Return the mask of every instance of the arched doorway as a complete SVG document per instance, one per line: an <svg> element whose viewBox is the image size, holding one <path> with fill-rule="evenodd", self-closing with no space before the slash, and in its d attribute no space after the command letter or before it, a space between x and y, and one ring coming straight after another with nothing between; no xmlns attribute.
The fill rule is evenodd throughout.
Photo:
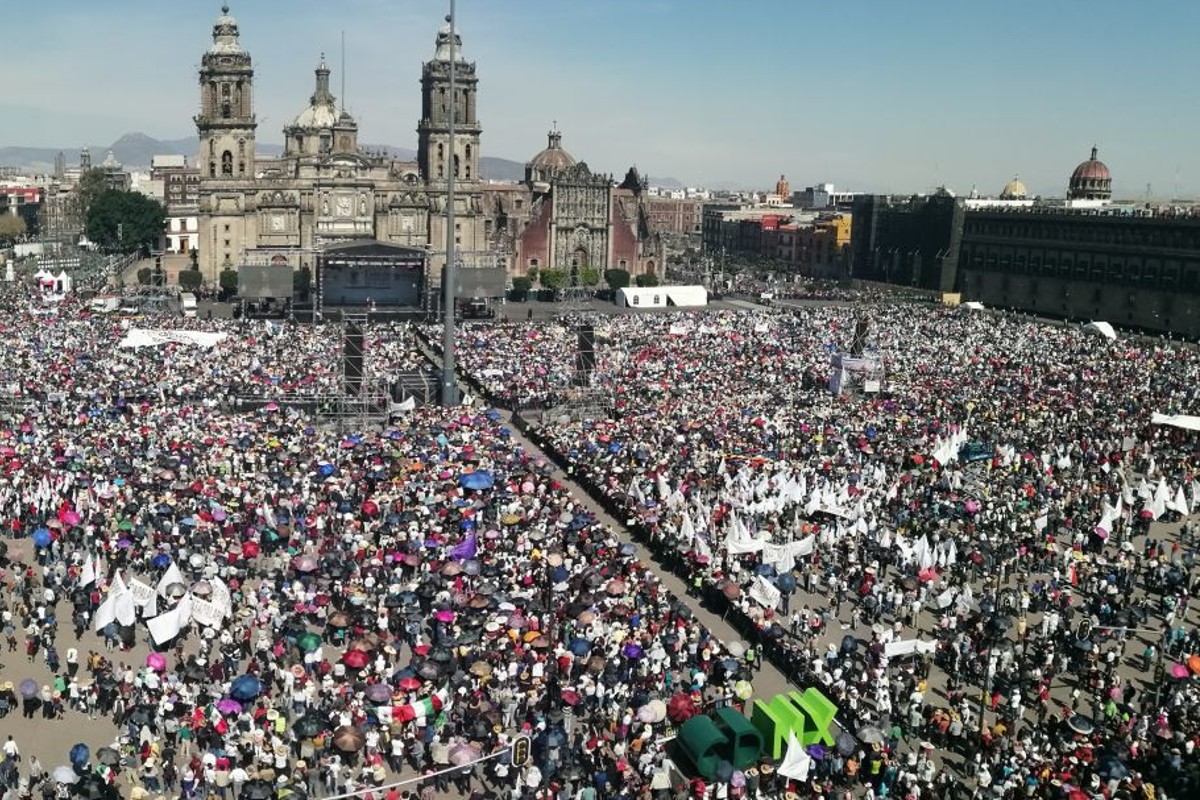
<svg viewBox="0 0 1200 800"><path fill-rule="evenodd" d="M570 285L575 286L579 286L579 277L581 270L586 269L589 265L589 258L588 251L582 246L578 246L572 253L570 261Z"/></svg>
<svg viewBox="0 0 1200 800"><path fill-rule="evenodd" d="M286 256L280 255L275 255L271 257L270 263L274 266L280 266L287 265L288 261Z"/></svg>
<svg viewBox="0 0 1200 800"><path fill-rule="evenodd" d="M645 270L646 274L655 275L656 273L656 266L654 260L648 260L645 266Z"/></svg>

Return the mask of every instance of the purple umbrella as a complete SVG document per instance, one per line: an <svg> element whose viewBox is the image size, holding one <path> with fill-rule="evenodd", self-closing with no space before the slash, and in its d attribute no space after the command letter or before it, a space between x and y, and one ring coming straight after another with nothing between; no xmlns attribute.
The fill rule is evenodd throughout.
<svg viewBox="0 0 1200 800"><path fill-rule="evenodd" d="M19 687L20 694L24 697L29 698L34 697L37 693L38 689L38 685L36 681L30 678L26 678L20 682Z"/></svg>
<svg viewBox="0 0 1200 800"><path fill-rule="evenodd" d="M826 755L826 750L824 746L819 744L812 744L805 748L807 753L815 760L823 760Z"/></svg>
<svg viewBox="0 0 1200 800"><path fill-rule="evenodd" d="M231 698L223 698L217 702L216 709L223 714L237 714L242 712L242 705L237 701Z"/></svg>
<svg viewBox="0 0 1200 800"><path fill-rule="evenodd" d="M381 683L374 683L367 686L365 693L368 700L375 703L385 703L391 700L392 692L390 688L387 684Z"/></svg>
<svg viewBox="0 0 1200 800"><path fill-rule="evenodd" d="M117 543L117 547L121 549L129 549L132 545L132 541L125 538L121 538Z"/></svg>
<svg viewBox="0 0 1200 800"><path fill-rule="evenodd" d="M627 658L634 659L640 659L643 655L643 650L641 646L631 642L624 645L622 652Z"/></svg>

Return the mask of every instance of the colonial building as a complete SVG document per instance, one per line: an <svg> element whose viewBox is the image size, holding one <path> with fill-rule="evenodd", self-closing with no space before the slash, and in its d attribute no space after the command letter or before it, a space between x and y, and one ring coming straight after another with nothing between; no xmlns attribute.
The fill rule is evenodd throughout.
<svg viewBox="0 0 1200 800"><path fill-rule="evenodd" d="M556 129L549 132L547 146L527 163L524 183L513 185L494 185L483 188L488 218L485 222L491 248L507 255L514 275L550 269L565 272L568 286L578 284L581 270L592 268L601 274L607 269L622 269L634 274L664 274L664 244L651 225L644 183L633 168L620 185L615 185L611 176L592 172L585 162L579 162L562 147L562 134Z"/></svg>
<svg viewBox="0 0 1200 800"><path fill-rule="evenodd" d="M438 31L434 56L421 70L422 116L418 124L418 161L412 162L359 150L357 123L330 93L330 70L322 58L316 67L314 91L307 106L284 129L284 152L278 158L259 158L255 148L257 125L253 102L254 71L251 57L240 41L238 25L225 6L212 31L213 44L203 56L200 71L200 110L195 119L199 136L199 265L207 280L214 281L220 271L246 263L288 264L294 268L314 265L316 253L327 245L376 241L429 250L432 279L436 279L444 262L447 180L450 169L456 176L456 244L467 255L486 246L478 168L480 127L476 114L476 67L461 57L461 36L452 45L449 24ZM449 152L450 103L454 103L455 149ZM455 96L450 99L449 82L451 53L455 60Z"/></svg>

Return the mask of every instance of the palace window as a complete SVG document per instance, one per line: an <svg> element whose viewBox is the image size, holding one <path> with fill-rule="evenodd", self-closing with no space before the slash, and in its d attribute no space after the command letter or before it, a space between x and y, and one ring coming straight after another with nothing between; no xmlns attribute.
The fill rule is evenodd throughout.
<svg viewBox="0 0 1200 800"><path fill-rule="evenodd" d="M223 176L233 176L233 156L231 151L227 150L223 152L221 159L222 167L221 171Z"/></svg>

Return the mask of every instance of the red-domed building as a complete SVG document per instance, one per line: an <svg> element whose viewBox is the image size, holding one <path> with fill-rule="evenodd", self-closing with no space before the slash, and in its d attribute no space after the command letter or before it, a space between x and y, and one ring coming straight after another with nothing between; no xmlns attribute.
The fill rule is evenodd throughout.
<svg viewBox="0 0 1200 800"><path fill-rule="evenodd" d="M1109 168L1097 158L1098 150L1093 146L1090 159L1079 164L1072 173L1069 183L1068 194L1068 199L1077 200L1111 200L1111 193L1112 177Z"/></svg>

